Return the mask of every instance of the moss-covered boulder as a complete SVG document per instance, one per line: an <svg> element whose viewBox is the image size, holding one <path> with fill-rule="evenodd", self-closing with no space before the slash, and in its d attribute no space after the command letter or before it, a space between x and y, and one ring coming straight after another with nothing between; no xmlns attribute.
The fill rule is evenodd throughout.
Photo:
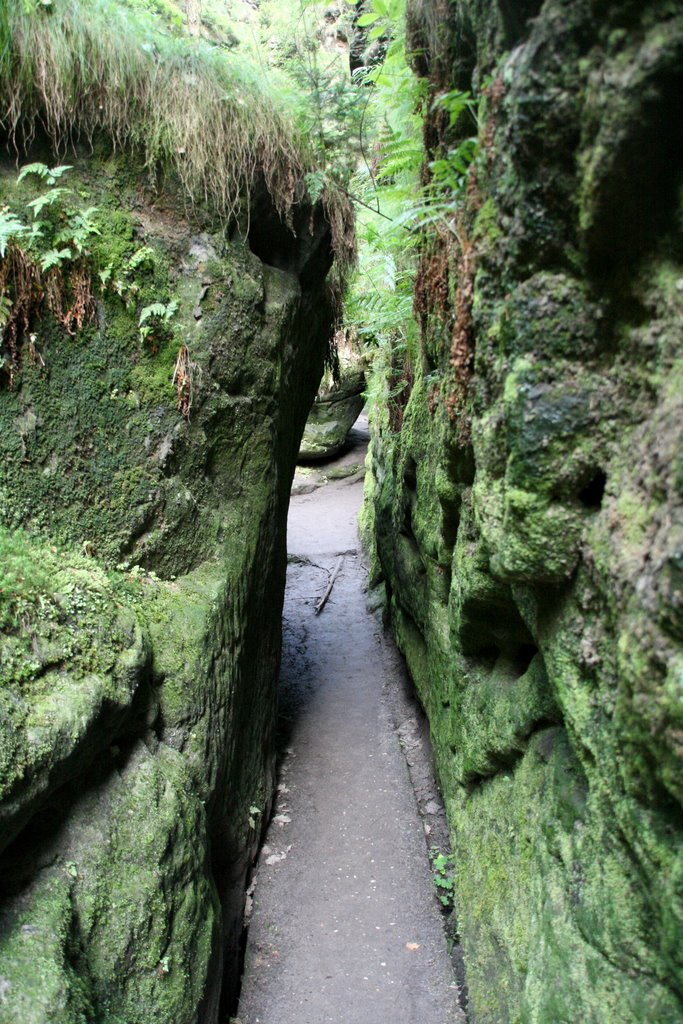
<svg viewBox="0 0 683 1024"><path fill-rule="evenodd" d="M460 0L455 4L413 3L409 13L412 51L434 97L453 89L483 89L479 145L464 198L453 206L458 238L435 234L424 246L416 307L424 312L421 352L413 362L398 434L386 411L374 416L368 521L374 521L379 573L385 577L394 627L428 713L457 861L456 902L473 1019L482 1024L550 1024L576 1020L615 1024L683 1021L682 765L680 739L683 718L681 600L683 476L681 471L683 272L681 202L683 135L675 111L683 94L683 22L678 4L538 2L516 5ZM433 104L426 135L432 161L454 147L469 125L450 125Z"/></svg>
<svg viewBox="0 0 683 1024"><path fill-rule="evenodd" d="M338 382L331 387L322 389L318 394L309 413L299 452L299 459L303 461L314 461L332 457L343 450L349 432L363 409L364 401L365 375L362 370L351 368L342 374Z"/></svg>

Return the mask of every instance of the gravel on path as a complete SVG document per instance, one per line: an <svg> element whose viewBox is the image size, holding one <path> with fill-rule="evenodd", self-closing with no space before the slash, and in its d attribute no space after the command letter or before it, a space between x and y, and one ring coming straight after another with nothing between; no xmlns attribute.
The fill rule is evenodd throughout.
<svg viewBox="0 0 683 1024"><path fill-rule="evenodd" d="M280 708L286 734L280 766L277 801L256 872L238 1020L244 1024L456 1024L464 1022L431 876L425 832L392 711L391 689L400 666L395 651L366 605L367 573L363 565L356 521L362 498L362 480L357 473L292 497L289 522L289 567L284 619L284 645ZM345 559L324 610L316 617L315 608L342 553Z"/></svg>

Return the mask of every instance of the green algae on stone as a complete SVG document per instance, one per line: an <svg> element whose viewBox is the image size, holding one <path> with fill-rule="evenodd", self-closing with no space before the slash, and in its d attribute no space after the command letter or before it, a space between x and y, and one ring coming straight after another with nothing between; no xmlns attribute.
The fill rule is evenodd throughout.
<svg viewBox="0 0 683 1024"><path fill-rule="evenodd" d="M5 906L1 944L4 986L0 1017L3 1023L5 1010L28 1022L54 1020L77 1024L94 1019L132 1024L190 1018L210 987L220 983L210 975L221 912L207 867L206 815L202 802L194 795L181 755L164 746L153 753L140 744L128 756L124 766L77 801L57 847L57 866L40 872L25 893Z"/></svg>
<svg viewBox="0 0 683 1024"><path fill-rule="evenodd" d="M3 913L0 946L2 950L0 1017L1 1024L16 1024L17 1019L29 1024L42 1024L47 1020L58 1020L67 1024L87 1024L92 1018L93 1010L88 985L74 968L70 958L77 948L77 940L72 931L72 913L71 890L74 879L64 876L63 869L54 868L45 872L39 883L26 891L12 909Z"/></svg>

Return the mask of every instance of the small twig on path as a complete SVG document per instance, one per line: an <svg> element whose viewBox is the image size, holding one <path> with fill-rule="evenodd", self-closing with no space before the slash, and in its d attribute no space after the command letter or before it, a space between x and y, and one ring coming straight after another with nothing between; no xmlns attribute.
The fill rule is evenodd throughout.
<svg viewBox="0 0 683 1024"><path fill-rule="evenodd" d="M342 554L339 558L329 582L328 586L323 596L315 607L315 615L318 616L323 609L330 595L337 577L342 567L344 561L344 557Z"/></svg>
<svg viewBox="0 0 683 1024"><path fill-rule="evenodd" d="M330 571L327 567L316 562L303 555L289 554L287 560L288 566L308 566L316 568L323 572L327 573L329 578Z"/></svg>

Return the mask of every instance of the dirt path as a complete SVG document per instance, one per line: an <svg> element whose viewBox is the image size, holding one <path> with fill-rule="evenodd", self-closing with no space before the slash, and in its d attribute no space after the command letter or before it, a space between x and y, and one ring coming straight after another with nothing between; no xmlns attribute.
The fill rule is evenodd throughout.
<svg viewBox="0 0 683 1024"><path fill-rule="evenodd" d="M292 497L289 525L290 568L285 613L285 643L281 705L286 734L277 805L259 863L239 1016L241 1024L452 1024L463 1020L427 859L424 827L395 725L397 658L365 604L366 581L356 524L362 496L362 480L356 475ZM317 618L313 611L342 552L345 560L325 608ZM418 774L422 805L439 817L432 783ZM403 747L415 752L421 745L413 718L403 722ZM307 490L306 477L298 477L298 489ZM341 463L353 462L353 451Z"/></svg>

